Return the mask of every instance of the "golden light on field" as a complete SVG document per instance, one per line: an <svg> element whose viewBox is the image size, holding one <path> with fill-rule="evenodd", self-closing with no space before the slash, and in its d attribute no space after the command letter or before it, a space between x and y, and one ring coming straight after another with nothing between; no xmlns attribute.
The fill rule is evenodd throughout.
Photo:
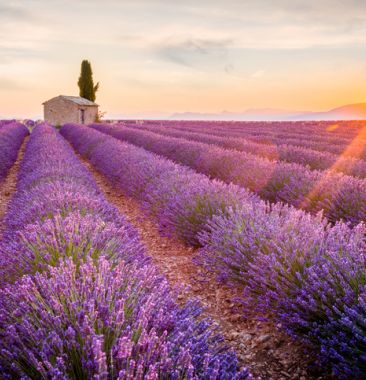
<svg viewBox="0 0 366 380"><path fill-rule="evenodd" d="M339 157L340 160L343 157L351 157L360 158L362 154L366 149L366 123L360 131L359 131L357 135L346 148L343 152ZM332 166L336 169L337 167L337 163L339 160Z"/></svg>
<svg viewBox="0 0 366 380"><path fill-rule="evenodd" d="M332 124L334 125L329 125L326 129L327 132L332 132L338 129L339 127L339 125L337 124Z"/></svg>
<svg viewBox="0 0 366 380"><path fill-rule="evenodd" d="M366 150L366 124L365 124L337 158L333 165L327 170L323 171L323 174L320 180L319 180L300 205L301 208L307 208L308 202L312 202L312 200L323 197L322 191L329 185L329 181L334 174L340 171L344 164L342 162L344 158L354 158L356 162L356 160L361 157Z"/></svg>

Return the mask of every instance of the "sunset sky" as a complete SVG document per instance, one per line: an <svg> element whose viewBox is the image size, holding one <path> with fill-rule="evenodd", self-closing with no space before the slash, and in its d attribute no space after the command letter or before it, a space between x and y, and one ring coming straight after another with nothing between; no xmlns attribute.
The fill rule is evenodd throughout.
<svg viewBox="0 0 366 380"><path fill-rule="evenodd" d="M366 102L366 0L224 0L165 1L161 0L102 1L42 0L6 1L0 0L0 117L34 117L43 115L41 102L59 94L78 95L77 82L81 60L85 58L92 61L95 80L101 82L96 101L108 115L166 116L176 112L220 112L224 110L238 112L251 108L278 108L292 110L324 110L349 103Z"/></svg>

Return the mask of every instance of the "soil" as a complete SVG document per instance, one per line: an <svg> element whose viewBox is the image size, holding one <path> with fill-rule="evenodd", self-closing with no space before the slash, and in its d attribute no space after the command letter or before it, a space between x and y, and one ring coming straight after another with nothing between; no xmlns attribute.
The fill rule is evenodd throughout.
<svg viewBox="0 0 366 380"><path fill-rule="evenodd" d="M160 233L156 222L144 214L137 202L109 184L107 180L99 173L93 167L87 160L81 159L92 173L99 187L103 190L108 201L116 206L137 230L144 245L155 264L168 279L172 286L181 290L178 296L179 302L183 303L190 298L197 298L205 308L205 315L209 317L216 323L223 334L227 344L235 350L242 365L248 367L254 376L266 380L312 380L333 379L323 368L317 368L312 357L312 353L299 343L294 341L280 330L279 326L269 320L260 320L254 312L243 312L238 304L233 301L235 295L231 289L217 283L214 278L211 278L192 262L196 250L186 246L177 239L164 237ZM24 155L25 147L29 137L27 137L20 148L17 159L5 179L0 184L0 240L4 229L3 221L10 201L15 192L19 167Z"/></svg>
<svg viewBox="0 0 366 380"><path fill-rule="evenodd" d="M142 242L146 247L148 253L162 273L164 273L173 287L183 288L178 297L181 303L190 298L197 298L206 309L205 314L217 323L226 340L227 344L235 350L242 365L248 367L254 376L269 380L284 380L288 379L301 380L330 379L334 378L324 369L314 363L315 354L299 343L294 341L287 335L280 331L280 326L269 320L260 320L254 312L243 312L233 300L235 294L229 289L217 283L214 278L207 279L207 273L203 273L201 269L191 261L196 251L178 240L161 236L156 222L144 214L137 202L114 187L86 160L80 157L83 162L92 173L99 187L103 190L108 201L116 206L120 211L138 231Z"/></svg>
<svg viewBox="0 0 366 380"><path fill-rule="evenodd" d="M29 138L30 137L26 137L21 146L18 153L17 159L9 171L6 177L3 181L0 181L0 240L5 228L3 221L6 214L9 202L14 194L16 190L17 179L19 168L20 162L22 161L24 154L26 145Z"/></svg>

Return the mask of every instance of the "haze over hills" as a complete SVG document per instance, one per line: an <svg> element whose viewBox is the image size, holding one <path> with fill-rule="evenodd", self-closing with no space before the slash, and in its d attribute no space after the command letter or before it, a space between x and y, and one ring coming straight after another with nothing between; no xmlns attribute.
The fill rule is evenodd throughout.
<svg viewBox="0 0 366 380"><path fill-rule="evenodd" d="M366 103L358 103L349 105L341 106L325 112L321 112L313 113L315 112L305 113L295 116L293 120L366 120Z"/></svg>
<svg viewBox="0 0 366 380"><path fill-rule="evenodd" d="M366 103L356 103L335 108L328 111L321 112L303 111L292 111L280 109L268 108L249 109L239 113L224 111L220 113L199 113L191 112L175 113L171 115L162 112L153 114L148 112L144 112L132 114L107 114L104 119L109 120L120 120L124 119L139 120L146 119L171 120L217 120L228 121L232 120L239 121L290 121L313 120L366 120ZM11 117L0 117L0 120L5 119L20 119L14 115ZM33 115L30 118L35 120L42 119L41 115Z"/></svg>
<svg viewBox="0 0 366 380"><path fill-rule="evenodd" d="M358 103L356 104L346 105L322 112L300 111L290 111L278 109L265 108L263 109L249 109L241 113L237 113L224 111L220 113L193 113L189 112L172 114L170 118L176 120L227 120L250 121L281 121L322 120L366 120L366 103Z"/></svg>

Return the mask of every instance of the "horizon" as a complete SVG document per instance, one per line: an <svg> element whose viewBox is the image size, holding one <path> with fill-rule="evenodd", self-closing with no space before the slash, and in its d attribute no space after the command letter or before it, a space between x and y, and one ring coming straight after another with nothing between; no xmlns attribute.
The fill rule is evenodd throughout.
<svg viewBox="0 0 366 380"><path fill-rule="evenodd" d="M281 0L274 3L266 0L241 2L230 0L223 5L218 1L186 2L181 5L162 0L115 1L84 1L56 0L51 3L43 0L18 1L9 4L0 0L0 99L1 103L0 118L34 118L42 115L42 102L60 94L78 95L77 83L82 59L89 59L92 64L95 82L101 82L96 101L107 118L117 117L167 118L174 114L187 112L216 114L221 112L242 113L249 109L281 109L287 112L321 112L349 104L366 102L366 48L366 4L359 0L344 1L326 0L319 4L315 1Z"/></svg>
<svg viewBox="0 0 366 380"><path fill-rule="evenodd" d="M309 111L293 111L289 110L268 108L248 109L241 112L231 112L225 110L217 113L191 112L187 112L167 114L160 113L150 114L143 113L131 114L109 114L102 117L102 120L108 121L129 120L157 120L176 121L180 120L185 121L233 121L252 122L259 121L286 122L317 121L366 121L366 103L357 103L338 107L329 110L325 110L317 112ZM2 118L0 115L0 119L7 120L15 119L20 120L43 120L43 116L39 114L32 117L25 116L23 117L12 117ZM339 110L342 110L343 117L340 115ZM352 107L360 108L356 111ZM338 110L338 114L333 112Z"/></svg>

